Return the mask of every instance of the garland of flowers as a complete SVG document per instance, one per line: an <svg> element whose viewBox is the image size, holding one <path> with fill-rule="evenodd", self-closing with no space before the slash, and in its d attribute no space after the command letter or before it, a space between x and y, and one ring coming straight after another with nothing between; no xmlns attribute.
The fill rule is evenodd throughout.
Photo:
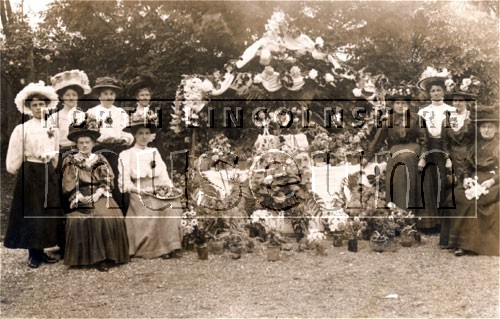
<svg viewBox="0 0 500 319"><path fill-rule="evenodd" d="M253 44L249 46L238 60L227 63L224 68L224 75L219 70L210 75L184 75L176 92L176 98L173 105L171 128L175 133L180 133L187 125L200 126L200 112L209 101L212 96L218 96L224 93L230 88L241 96L250 96L253 87L260 86L270 93L276 92L284 87L290 91L300 91L308 81L322 87L330 86L334 87L342 80L355 80L356 76L354 71L339 61L336 55L336 50L328 50L324 43L323 39L319 37L314 41L306 35L301 33L295 26L289 24L288 19L282 11L276 11L266 25L266 31L262 37ZM259 72L236 72L237 69L241 69L256 56L259 56L259 62L265 68Z"/></svg>

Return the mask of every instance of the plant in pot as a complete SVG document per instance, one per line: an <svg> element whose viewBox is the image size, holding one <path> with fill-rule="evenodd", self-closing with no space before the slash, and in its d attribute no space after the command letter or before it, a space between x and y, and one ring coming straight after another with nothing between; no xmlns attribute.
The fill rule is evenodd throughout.
<svg viewBox="0 0 500 319"><path fill-rule="evenodd" d="M346 234L348 242L348 250L352 252L357 252L358 248L357 242L358 238L362 235L362 233L366 231L368 224L366 221L362 221L359 217L353 217L355 218L351 218L347 221L346 228Z"/></svg>
<svg viewBox="0 0 500 319"><path fill-rule="evenodd" d="M280 253L281 245L286 242L286 241L282 239L280 234L275 230L271 230L268 232L267 253L267 260L270 261L278 261L280 258Z"/></svg>
<svg viewBox="0 0 500 319"><path fill-rule="evenodd" d="M412 225L405 226L401 231L401 245L404 247L411 247L415 240L415 236L419 233L416 229L416 224L412 224Z"/></svg>
<svg viewBox="0 0 500 319"><path fill-rule="evenodd" d="M378 232L379 231L374 231L370 238L370 245L373 251L379 252L383 252L386 248L388 240L387 236Z"/></svg>
<svg viewBox="0 0 500 319"><path fill-rule="evenodd" d="M194 248L196 236L196 231L199 226L196 211L190 206L190 210L183 213L181 217L181 225L182 241L182 245L185 250L193 250Z"/></svg>
<svg viewBox="0 0 500 319"><path fill-rule="evenodd" d="M334 211L329 211L325 217L324 215L322 219L326 229L327 229L332 233L333 237L333 246L337 247L341 247L345 236L346 224L350 216L345 213L342 208Z"/></svg>

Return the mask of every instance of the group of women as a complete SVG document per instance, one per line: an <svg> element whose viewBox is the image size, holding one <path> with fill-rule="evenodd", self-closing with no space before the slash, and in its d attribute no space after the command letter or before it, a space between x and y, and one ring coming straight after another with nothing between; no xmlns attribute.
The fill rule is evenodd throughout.
<svg viewBox="0 0 500 319"><path fill-rule="evenodd" d="M53 263L58 260L44 253L44 248L60 246L59 254L64 258L64 264L70 266L94 266L101 271L107 271L110 265L126 263L133 257L153 258L160 257L167 259L177 257L181 246L180 218L182 213L180 202L175 199L158 198L155 194L156 187L173 187L166 166L157 149L148 146L157 127L155 115L149 104L154 86L153 78L146 76L138 78L126 88L128 93L136 97L135 111L130 115L113 104L121 88L113 77L96 78L96 84L91 90L87 75L78 69L60 73L51 78L52 86L47 86L42 82L29 84L17 95L15 102L19 112L33 116L30 120L17 126L11 135L6 162L8 172L18 175L4 243L7 248L28 248L28 267L38 268L41 263ZM99 98L100 104L84 112L77 105L79 97L92 92ZM60 99L61 109L49 115L51 110L56 110ZM129 194L129 201L124 205L124 194Z"/></svg>
<svg viewBox="0 0 500 319"><path fill-rule="evenodd" d="M374 156L384 144L388 146L390 156L387 162L386 175L386 199L399 207L414 211L418 217L418 228L425 232L440 231L439 246L443 249L452 249L457 257L469 253L499 256L499 188L498 167L499 163L498 132L498 106L476 106L475 95L468 85L450 88L450 80L445 76L424 76L418 83L419 88L430 96L431 104L411 113L412 89L407 86L400 86L389 90L388 100L394 113L392 126L383 126L377 129L369 146L367 160ZM444 102L451 100L451 105ZM470 81L462 82L471 85Z"/></svg>
<svg viewBox="0 0 500 319"><path fill-rule="evenodd" d="M15 102L18 110L33 117L13 130L10 141L6 161L7 171L18 176L4 242L5 247L28 249L28 267L37 268L42 263L52 263L58 261L44 252L45 248L58 246L67 266L95 266L102 271L107 271L110 264L127 263L131 257L157 258L176 258L181 245L180 215L181 206L177 199L168 201L155 196L155 186L173 187L166 166L157 149L148 146L156 132L155 115L149 104L155 81L150 77L140 77L127 88L128 94L136 97L137 103L131 115L113 104L121 88L116 80L110 77L98 78L94 87L90 89L87 75L78 69L60 73L52 77L52 87L41 82L28 84L17 96ZM386 177L387 200L404 209L414 210L419 218L418 228L434 230L440 224L440 247L453 249L458 257L468 252L499 256L498 108L479 107L472 112L474 95L464 90L447 90L444 77L430 76L420 80L419 87L428 93L432 104L408 114L413 91L406 87L398 87L388 91L388 99L394 112L392 127L383 126L377 129L368 151L368 159L386 143L391 155L387 162ZM100 104L84 112L77 106L79 97L92 92L99 98ZM49 111L57 109L58 102L63 107L46 118ZM452 106L445 103L445 99L452 99Z"/></svg>

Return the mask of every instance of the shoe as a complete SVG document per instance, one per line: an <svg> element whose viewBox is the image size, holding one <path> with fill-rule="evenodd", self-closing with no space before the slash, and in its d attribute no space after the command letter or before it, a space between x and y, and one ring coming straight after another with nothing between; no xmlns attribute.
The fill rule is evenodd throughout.
<svg viewBox="0 0 500 319"><path fill-rule="evenodd" d="M28 262L28 267L33 268L38 268L40 266L41 262L39 259L32 256L30 256Z"/></svg>
<svg viewBox="0 0 500 319"><path fill-rule="evenodd" d="M455 256L459 257L465 255L465 253L463 249L456 249L454 253L455 255Z"/></svg>
<svg viewBox="0 0 500 319"><path fill-rule="evenodd" d="M106 262L104 261L100 262L96 265L97 270L101 272L108 272L109 268Z"/></svg>
<svg viewBox="0 0 500 319"><path fill-rule="evenodd" d="M45 253L41 253L39 257L41 262L52 264L53 263L57 263L58 261L58 259L53 258L49 256Z"/></svg>
<svg viewBox="0 0 500 319"><path fill-rule="evenodd" d="M161 256L163 259L178 259L182 257L180 254L175 251L172 252Z"/></svg>

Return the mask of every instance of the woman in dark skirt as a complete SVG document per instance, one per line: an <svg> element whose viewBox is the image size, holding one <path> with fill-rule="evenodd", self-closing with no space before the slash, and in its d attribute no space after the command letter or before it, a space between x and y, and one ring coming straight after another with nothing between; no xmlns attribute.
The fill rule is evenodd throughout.
<svg viewBox="0 0 500 319"><path fill-rule="evenodd" d="M444 128L445 135L445 139L447 143L447 148L452 161L452 171L454 176L453 183L457 183L457 172L462 172L464 168L466 158L470 148L474 145L475 133L475 124L471 123L469 107L474 101L475 95L473 94L472 85L465 87L462 85L460 90L454 90L450 95L453 106L458 110L450 119L450 128ZM448 216L451 211L447 209L443 211L444 217L441 221L440 239L439 244L442 249L446 249L450 248L448 244L450 228L450 219L454 215ZM448 195L447 206L453 206L453 195L450 191ZM457 186L456 184L452 184L451 187Z"/></svg>
<svg viewBox="0 0 500 319"><path fill-rule="evenodd" d="M114 177L113 172L106 158L100 154L92 154L96 139L100 136L96 122L87 121L84 128L70 127L68 138L76 143L79 153L66 156L62 167L63 173L63 191L68 197L70 212L67 216L66 227L66 246L64 264L70 266L86 266L95 265L99 271L106 271L111 263L119 264L129 262L128 243L125 222L121 212L111 195Z"/></svg>
<svg viewBox="0 0 500 319"><path fill-rule="evenodd" d="M454 217L451 221L450 227L449 246L456 249L455 256L461 256L469 251L477 254L499 256L499 235L500 229L499 218L499 177L498 173L499 165L499 144L498 135L499 125L498 110L495 106L493 108L480 111L474 120L479 130L477 147L470 146L463 169L459 174L459 183L455 190L456 208L448 213ZM474 184L479 185L476 189Z"/></svg>
<svg viewBox="0 0 500 319"><path fill-rule="evenodd" d="M44 253L44 248L55 246L57 242L57 228L61 220L62 214L59 197L57 177L55 171L58 159L59 137L57 128L48 125L44 119L45 111L56 108L58 97L52 87L45 86L43 82L29 84L16 96L15 103L21 113L31 115L33 118L15 128L10 138L6 161L7 172L18 175L14 192L12 205L9 217L4 244L8 248L19 248L28 249L29 255L28 266L32 268L38 268L42 262L53 263L57 261Z"/></svg>
<svg viewBox="0 0 500 319"><path fill-rule="evenodd" d="M452 164L448 154L445 132L449 127L448 122L451 114L457 112L455 108L443 102L445 95L445 82L447 78L445 74L438 73L437 70L430 68L424 72L418 85L421 89L426 91L431 100L431 104L419 110L418 113L422 120L422 124L425 124L426 140L426 147L418 163L418 167L422 175L422 193L424 208L416 215L421 217L417 223L417 227L424 231L431 232L436 232L439 228L442 209L446 207L446 202L447 194L450 190L447 184L447 171L451 169Z"/></svg>
<svg viewBox="0 0 500 319"><path fill-rule="evenodd" d="M421 206L420 199L420 187L419 174L417 166L418 161L423 148L423 130L419 127L418 116L410 111L410 102L412 98L412 87L403 85L388 90L389 94L387 100L391 102L393 112L393 120L392 127L383 126L377 129L374 138L370 144L368 150L368 156L371 157L380 149L385 142L388 145L391 156L387 162L386 175L386 202L392 202L397 206L403 209L413 210Z"/></svg>

